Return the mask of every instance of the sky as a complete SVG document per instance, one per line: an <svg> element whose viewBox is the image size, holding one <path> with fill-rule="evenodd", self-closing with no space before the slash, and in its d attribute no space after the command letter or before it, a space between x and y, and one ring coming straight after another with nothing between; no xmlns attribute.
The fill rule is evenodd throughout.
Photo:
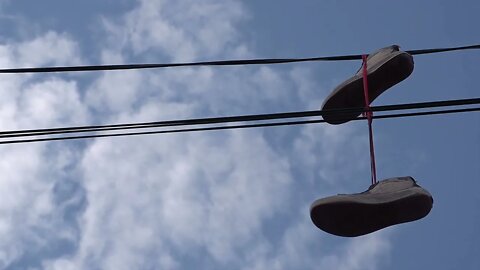
<svg viewBox="0 0 480 270"><path fill-rule="evenodd" d="M390 227L361 237L345 238L330 235L316 228L309 219L309 206L315 199L340 193L357 193L367 189L370 182L367 124L361 120L336 126L326 124L114 138L8 145L0 146L0 269L98 269L329 269L350 270L373 269L480 269L480 180L480 114L470 113L374 121L378 179L410 175L434 197L434 206L429 215L418 221ZM480 44L475 28L480 24L480 1L436 1L434 5L426 1L320 1L158 0L48 1L0 0L0 68L135 63L150 63L280 57L307 57L367 53L396 43L404 50ZM0 130L10 130L135 122L311 110L319 109L324 99L336 86L356 72L361 63L357 61L255 66L178 68L135 71L0 75ZM377 105L479 97L478 82L480 50L415 56L415 70L411 76L379 97L372 105Z"/></svg>

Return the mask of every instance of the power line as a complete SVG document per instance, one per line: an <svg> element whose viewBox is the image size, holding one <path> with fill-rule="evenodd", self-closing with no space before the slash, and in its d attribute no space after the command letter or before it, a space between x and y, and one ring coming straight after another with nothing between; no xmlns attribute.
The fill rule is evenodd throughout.
<svg viewBox="0 0 480 270"><path fill-rule="evenodd" d="M306 111L279 113L231 116L225 117L203 118L176 120L131 123L104 125L98 125L67 127L43 129L35 129L6 131L0 132L0 138L26 137L31 136L37 136L54 135L71 133L92 132L135 129L183 126L201 125L220 124L238 122L262 121L271 120L277 120L293 118L299 118L320 116L333 114L340 115L353 112L360 114L365 111L365 108L350 108L346 109ZM401 110L421 109L439 107L469 105L480 104L480 98L470 98L466 99L448 100L428 102L410 103L390 105L376 106L371 107L371 111L378 112Z"/></svg>
<svg viewBox="0 0 480 270"><path fill-rule="evenodd" d="M302 121L278 122L229 126L219 126L183 129L177 129L154 131L135 132L125 133L96 134L94 135L70 136L62 137L38 138L32 139L12 140L0 141L0 144L9 144L28 143L39 142L82 139L101 138L109 137L132 136L147 135L158 134L179 133L203 131L224 130L236 129L253 128L266 127L281 126L298 125L305 124L324 123L326 120L306 120ZM441 110L421 112L404 113L372 116L375 119L379 119L398 118L420 116L431 115L448 114L469 112L480 111L480 107L474 108L455 109L447 110ZM365 120L367 117L359 117L352 120Z"/></svg>
<svg viewBox="0 0 480 270"><path fill-rule="evenodd" d="M298 58L274 58L252 59L232 60L210 61L176 63L131 64L107 65L62 66L54 67L13 68L0 69L0 73L6 74L19 73L40 73L63 72L101 71L123 70L144 69L176 67L199 66L226 66L249 65L259 65L280 64L300 62L323 61L334 61L357 60L361 59L362 55L358 54L356 55L328 56L324 57ZM480 49L480 44L474 45L455 47L424 49L405 51L413 55L418 55L454 51L476 49Z"/></svg>

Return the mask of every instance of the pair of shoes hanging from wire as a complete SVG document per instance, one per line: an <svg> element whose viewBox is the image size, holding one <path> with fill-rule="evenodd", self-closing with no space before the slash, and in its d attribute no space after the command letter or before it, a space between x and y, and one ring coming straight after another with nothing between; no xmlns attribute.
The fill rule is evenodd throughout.
<svg viewBox="0 0 480 270"><path fill-rule="evenodd" d="M339 236L350 237L361 236L397 224L414 221L425 217L430 211L433 205L433 199L429 192L419 186L411 176L391 178L377 182L376 178L371 121L371 112L367 110L366 114L369 121L371 162L372 168L372 184L367 191L355 194L341 194L317 200L310 206L310 215L313 222L320 230ZM353 76L335 88L325 101L321 109L327 111L323 116L324 120L331 124L341 124L357 118L360 114L356 112L352 113L347 111L339 113L338 109L346 109L364 107L368 110L371 102L388 89L407 78L413 71L414 66L413 57L409 54L400 50L396 44L377 51L364 58L362 68ZM327 112L333 110L332 114Z"/></svg>

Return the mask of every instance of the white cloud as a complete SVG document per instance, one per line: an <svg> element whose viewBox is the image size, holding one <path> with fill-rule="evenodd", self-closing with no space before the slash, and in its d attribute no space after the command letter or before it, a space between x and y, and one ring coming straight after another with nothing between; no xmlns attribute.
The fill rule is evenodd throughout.
<svg viewBox="0 0 480 270"><path fill-rule="evenodd" d="M30 67L45 65L75 64L81 63L78 52L77 44L66 34L49 31L29 41L16 44L15 49L16 52L15 59L16 64L22 64L23 66Z"/></svg>
<svg viewBox="0 0 480 270"><path fill-rule="evenodd" d="M2 157L0 164L2 175L0 182L0 192L2 196L2 203L0 207L0 268L15 264L21 258L42 250L46 252L50 249L49 243L65 240L72 237L73 230L62 221L67 201L54 205L55 194L53 190L66 168L74 159L74 155L68 155L71 151L66 147L62 147L61 152L44 144L35 144L31 145L3 145L0 150ZM0 90L3 96L0 114L2 121L1 125L3 130L56 126L76 123L80 124L87 119L87 114L81 103L76 83L52 77L33 80L31 75L3 75ZM67 64L75 61L76 47L75 43L64 35L49 32L30 41L20 42L0 45L0 52L3 66L41 65L52 64ZM51 55L51 50L55 50L55 56Z"/></svg>
<svg viewBox="0 0 480 270"><path fill-rule="evenodd" d="M211 0L199 2L191 0L170 2L162 0L145 1L141 0L136 8L125 15L124 20L120 25L116 25L116 21L104 20L104 24L112 36L111 43L116 48L130 50L135 54L147 53L153 51L176 61L188 61L196 59L200 56L205 57L215 56L228 50L232 52L242 52L243 48L237 44L237 31L234 25L245 16L244 8L236 1L229 0L220 2Z"/></svg>
<svg viewBox="0 0 480 270"><path fill-rule="evenodd" d="M44 127L54 124L59 126L72 125L79 125L86 122L87 114L79 95L75 81L67 81L56 78L52 78L30 85L26 85L22 92L22 96L19 99L19 103L18 108L20 112L18 118L23 122L27 122L27 124L22 124L23 127Z"/></svg>
<svg viewBox="0 0 480 270"><path fill-rule="evenodd" d="M323 128L317 126L292 129L232 131L105 139L94 140L85 145L53 143L0 148L6 158L0 162L5 176L0 183L2 193L9 194L0 208L0 264L10 265L29 256L38 256L32 265L49 269L113 269L184 268L190 264L196 267L261 269L314 268L317 264L351 270L363 268L367 260L374 261L377 255L388 253L388 242L382 234L338 244L339 252L323 247L320 255L314 250L323 239L308 219L308 204L318 187L342 175L345 179L352 171L335 172L343 161L334 153L351 147L350 158L355 158L359 151L354 128L337 127ZM13 76L0 84L16 91L0 110L9 128L59 126L98 121L107 123L143 121L301 109L314 109L317 103L319 87L307 69L276 70L270 67L238 68L205 68L103 73L82 89L76 78L68 80L53 76L34 78ZM104 18L105 39L98 42L103 62L122 62L154 56L172 61L237 57L251 54L236 27L250 15L239 1L139 1L138 6L120 18ZM49 32L17 46L0 45L0 54L6 56L5 65L12 66L17 57L22 65L72 64L82 62L76 42L66 34ZM71 248L44 255L40 250L62 241ZM78 186L67 192L54 189L67 189L66 181ZM74 211L74 217L66 220L65 215ZM22 239L36 239L33 244ZM13 225L27 220L21 227Z"/></svg>
<svg viewBox="0 0 480 270"><path fill-rule="evenodd" d="M389 233L384 231L357 238L342 238L338 239L344 245L335 245L335 248L331 248L332 242L328 242L326 238L321 241L316 237L319 233L316 229L312 229L310 218L302 213L298 213L295 217L294 220L279 238L280 240L274 244L266 242L262 242L252 249L242 269L326 269L356 270L359 269L378 269L389 260L388 254L391 248L387 237Z"/></svg>
<svg viewBox="0 0 480 270"><path fill-rule="evenodd" d="M220 263L238 262L237 253L245 249L261 228L262 220L270 218L286 203L287 192L291 182L287 164L270 151L262 136L256 139L241 133L235 133L219 141L204 135L152 137L133 142L126 140L95 143L86 153L83 163L89 207L85 212L81 246L80 261L101 257L107 258L103 263L110 264L120 259L124 268L141 267L137 261L145 262L151 252L161 255L169 254L167 247L185 251L206 249L207 254ZM132 260L125 261L124 253L132 254ZM264 192L271 192L277 196L269 196Z"/></svg>
<svg viewBox="0 0 480 270"><path fill-rule="evenodd" d="M142 86L142 81L144 80L144 76L137 72L129 72L127 73L110 73L102 75L87 92L87 101L90 106L101 112L107 112L112 111L116 113L123 111L130 111L132 107L138 100Z"/></svg>

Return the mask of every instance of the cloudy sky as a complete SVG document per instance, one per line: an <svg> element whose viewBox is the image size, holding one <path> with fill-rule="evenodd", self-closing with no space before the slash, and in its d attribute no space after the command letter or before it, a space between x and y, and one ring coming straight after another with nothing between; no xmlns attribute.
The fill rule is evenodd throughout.
<svg viewBox="0 0 480 270"><path fill-rule="evenodd" d="M337 126L317 125L58 142L0 146L0 269L334 269L349 270L374 269L480 269L480 210L480 114L472 113L443 116L374 121L379 179L410 175L432 193L435 201L433 211L423 220L389 228L358 238L342 238L329 235L317 229L309 219L309 206L315 199L333 194L360 192L368 188L370 179L367 129L365 121ZM156 0L50 1L0 0L0 68L62 65L192 61L266 57L301 57L366 53L393 44L399 44L404 50L479 44L476 26L480 25L480 1L438 1L434 4L410 0L392 4L385 1L322 1ZM318 109L331 90L359 68L360 63L353 61L248 67L184 68L155 70L33 75L2 75L0 82L0 129L5 130L43 128L76 125L121 123ZM415 57L415 71L409 78L377 99L374 105L479 97L478 82L480 50Z"/></svg>

